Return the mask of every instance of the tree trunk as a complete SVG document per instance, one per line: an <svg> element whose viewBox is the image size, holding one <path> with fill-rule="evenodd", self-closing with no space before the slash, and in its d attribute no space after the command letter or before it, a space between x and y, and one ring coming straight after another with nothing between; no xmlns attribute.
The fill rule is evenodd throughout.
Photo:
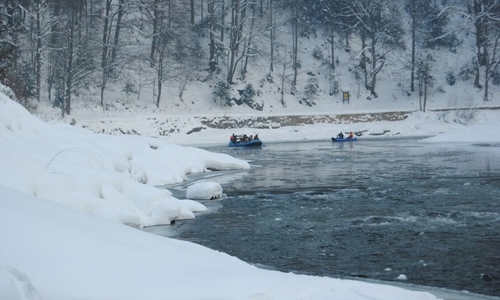
<svg viewBox="0 0 500 300"><path fill-rule="evenodd" d="M293 93L295 93L296 89L297 82L298 66L298 15L298 11L297 4L295 4L293 8L292 25L292 40L293 38L292 47L292 62L293 66L292 67L294 71L292 86L293 86Z"/></svg>
<svg viewBox="0 0 500 300"><path fill-rule="evenodd" d="M157 70L157 75L158 91L156 103L157 108L159 108L160 101L162 92L163 72L163 53L159 54Z"/></svg>
<svg viewBox="0 0 500 300"><path fill-rule="evenodd" d="M64 112L68 115L70 115L71 109L71 96L73 80L73 66L74 44L74 28L76 21L75 12L72 12L71 19L69 23L69 31L68 56L68 63L66 73L67 71L66 96L64 108Z"/></svg>
<svg viewBox="0 0 500 300"><path fill-rule="evenodd" d="M275 32L273 16L274 13L273 8L273 0L269 0L269 18L270 38L270 70L269 74L271 75L274 71L274 52L275 36ZM261 15L262 13L262 0L261 2Z"/></svg>
<svg viewBox="0 0 500 300"><path fill-rule="evenodd" d="M160 101L161 97L162 89L162 83L159 77L158 80L158 92L156 104L157 108L159 108Z"/></svg>
<svg viewBox="0 0 500 300"><path fill-rule="evenodd" d="M488 89L489 83L488 85L488 80L485 80L484 87L485 87L484 92L484 101L488 101Z"/></svg>
<svg viewBox="0 0 500 300"><path fill-rule="evenodd" d="M481 84L480 83L480 69L479 64L480 63L476 62L475 73L476 71L474 82L474 87L481 88L482 88Z"/></svg>
<svg viewBox="0 0 500 300"><path fill-rule="evenodd" d="M281 100L282 106L285 106L284 95L284 91L286 75L286 58L285 56L283 63L283 67L281 77Z"/></svg>
<svg viewBox="0 0 500 300"><path fill-rule="evenodd" d="M212 72L216 70L215 51L216 46L215 35L216 17L215 19L215 0L209 0L208 4L208 8L210 16L209 27L209 38L210 42L209 47L209 68L211 72Z"/></svg>
<svg viewBox="0 0 500 300"><path fill-rule="evenodd" d="M154 0L154 6L153 23L153 27L152 42L150 54L150 62L152 66L154 65L156 53L157 52L158 42L159 27L161 22L160 17L160 0Z"/></svg>
<svg viewBox="0 0 500 300"><path fill-rule="evenodd" d="M334 40L334 22L332 19L330 26L330 30L331 48L331 69L334 70L335 70L335 58L334 53L335 55L334 48L335 43Z"/></svg>
<svg viewBox="0 0 500 300"><path fill-rule="evenodd" d="M489 101L488 93L489 89L489 81L493 75L497 72L498 67L500 64L498 57L500 51L499 46L500 48L500 32L494 32L494 42L490 44L491 58L490 59L489 52L485 52L487 56L488 60L485 69L485 74L484 76L485 80L485 84L484 101Z"/></svg>
<svg viewBox="0 0 500 300"><path fill-rule="evenodd" d="M240 27L239 22L240 0L233 0L231 11L231 33L229 49L229 62L228 67L227 82L232 85L233 81L233 77L235 68L235 62L238 49L238 37L240 36L239 31Z"/></svg>
<svg viewBox="0 0 500 300"><path fill-rule="evenodd" d="M245 61L242 70L242 78L245 79L245 74L246 76L248 62L250 54L249 55L249 50L251 47L251 43L252 39L253 31L255 20L255 14L256 8L255 6L256 5L252 6L252 15L250 27L249 31L250 33L247 37L247 42L244 51L246 53L245 56Z"/></svg>
<svg viewBox="0 0 500 300"><path fill-rule="evenodd" d="M37 32L36 33L37 37L36 54L36 93L37 101L40 102L41 95L41 91L42 63L41 59L42 45L41 19L41 5L39 1L38 1L36 5L36 23L37 29L36 27Z"/></svg>
<svg viewBox="0 0 500 300"><path fill-rule="evenodd" d="M419 110L422 111L423 111L422 102L422 96L423 92L422 81L420 78L418 81L418 86L419 90L418 88L419 104Z"/></svg>
<svg viewBox="0 0 500 300"><path fill-rule="evenodd" d="M367 61L365 52L366 44L366 37L365 32L362 28L361 33L361 41L362 45L361 46L362 50L361 57L362 65L364 73L364 82L365 88L368 88L368 76L367 71L368 73Z"/></svg>
<svg viewBox="0 0 500 300"><path fill-rule="evenodd" d="M124 10L124 4L125 0L119 0L118 13L115 30L114 39L110 63L112 66L116 61L116 59L118 51L119 37L121 29Z"/></svg>
<svg viewBox="0 0 500 300"><path fill-rule="evenodd" d="M346 52L350 52L349 34L349 31L348 30L344 30L345 32L345 40L346 48Z"/></svg>
<svg viewBox="0 0 500 300"><path fill-rule="evenodd" d="M373 33L371 37L371 42L370 51L372 60L371 63L372 63L371 68L371 85L370 91L371 89L371 94L375 97L377 97L376 90L375 92L376 84L376 78L379 70L378 70L377 66L378 60L376 52L376 38Z"/></svg>
<svg viewBox="0 0 500 300"><path fill-rule="evenodd" d="M111 4L111 0L106 0L105 14L104 19L104 25L102 43L102 47L101 67L102 71L101 94L101 106L104 106L104 101L103 99L105 87L107 82L108 72L108 54L109 42L108 27L110 27L110 18Z"/></svg>
<svg viewBox="0 0 500 300"><path fill-rule="evenodd" d="M415 69L415 61L416 41L416 18L415 11L416 7L412 7L412 28L411 30L412 46L411 52L412 50L411 57L411 71L410 88L411 92L414 92Z"/></svg>
<svg viewBox="0 0 500 300"><path fill-rule="evenodd" d="M480 66L483 65L483 56L481 50L483 47L483 40L484 42L486 31L485 33L484 21L485 15L482 6L482 1L478 0L474 0L471 8L469 5L469 11L475 18L474 22L474 26L476 31L475 37L476 51L476 72L474 82L474 86L478 88L482 88L480 81Z"/></svg>
<svg viewBox="0 0 500 300"><path fill-rule="evenodd" d="M222 0L221 3L221 26L220 31L221 29L220 36L220 43L224 43L225 33L225 0Z"/></svg>
<svg viewBox="0 0 500 300"><path fill-rule="evenodd" d="M426 71L424 77L424 93L423 108L423 112L426 112L426 107L427 95L428 79L428 71Z"/></svg>
<svg viewBox="0 0 500 300"><path fill-rule="evenodd" d="M47 81L48 87L49 99L51 99L51 94L54 83L56 79L57 68L56 64L59 51L55 49L57 49L57 45L59 41L57 33L59 28L59 22L52 22L51 27L50 39L49 46L51 48L49 54L49 72ZM51 14L51 19L55 19L59 18L60 13L61 3L60 2L56 2L53 7ZM59 89L55 95L60 95L60 91ZM54 101L54 106L56 106L57 97Z"/></svg>

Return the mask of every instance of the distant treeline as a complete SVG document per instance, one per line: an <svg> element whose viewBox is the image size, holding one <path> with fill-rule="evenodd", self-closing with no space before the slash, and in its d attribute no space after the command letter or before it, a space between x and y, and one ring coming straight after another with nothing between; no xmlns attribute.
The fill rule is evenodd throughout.
<svg viewBox="0 0 500 300"><path fill-rule="evenodd" d="M456 77L470 77L471 85L484 89L484 98L488 101L488 83L499 81L500 4L498 0L48 0L0 0L0 81L11 88L19 101L27 106L30 101L38 101L45 95L66 114L70 114L72 97L91 87L100 87L100 105L105 105L104 94L109 81L120 81L127 95L138 92L137 73L153 82L156 106L160 104L163 83L172 80L178 82L180 98L193 73L222 74L226 78L216 86L230 86L237 78L244 80L248 70L255 61L265 61L267 79L276 83L282 92L294 93L297 89L297 75L301 65L299 57L300 39L315 39L319 30L329 33L327 51L316 47L308 49L315 58L322 61L330 73L330 87L326 88L332 94L338 91L335 69L339 64L337 51L356 51L355 76L373 97L377 97L377 75L394 57L391 53L400 50L410 82L409 90L427 98L427 88L434 80L431 64L434 59L431 50L438 48L453 52L462 42L459 36L473 36L470 57L464 57L462 71L447 77L448 83L453 84ZM308 82L307 93L315 94L316 83ZM358 46L350 48L354 40Z"/></svg>

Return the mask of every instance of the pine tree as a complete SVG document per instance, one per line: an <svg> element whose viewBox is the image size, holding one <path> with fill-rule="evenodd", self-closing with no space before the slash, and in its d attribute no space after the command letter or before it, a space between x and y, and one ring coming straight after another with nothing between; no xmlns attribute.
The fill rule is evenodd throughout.
<svg viewBox="0 0 500 300"><path fill-rule="evenodd" d="M247 84L242 94L241 99L244 102L248 104L253 102L253 99L256 94L256 93L252 84Z"/></svg>
<svg viewBox="0 0 500 300"><path fill-rule="evenodd" d="M217 82L214 88L213 93L215 102L217 99L218 98L220 102L220 106L223 106L224 101L229 104L230 98L229 92L230 88L230 85L226 82L228 81L222 81L222 80Z"/></svg>
<svg viewBox="0 0 500 300"><path fill-rule="evenodd" d="M317 78L313 76L314 77L309 77L309 78L305 87L305 94L309 99L313 100L314 98L318 93L318 85Z"/></svg>

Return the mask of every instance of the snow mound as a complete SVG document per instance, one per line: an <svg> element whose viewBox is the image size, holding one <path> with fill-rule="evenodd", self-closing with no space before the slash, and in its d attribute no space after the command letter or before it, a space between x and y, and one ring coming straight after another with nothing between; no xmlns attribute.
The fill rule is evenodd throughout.
<svg viewBox="0 0 500 300"><path fill-rule="evenodd" d="M399 280L404 281L408 279L406 275L405 274L401 274L395 279Z"/></svg>
<svg viewBox="0 0 500 300"><path fill-rule="evenodd" d="M211 200L218 199L222 196L223 190L220 184L215 182L207 181L205 182L196 183L188 187L186 194L186 198L190 199L201 200Z"/></svg>

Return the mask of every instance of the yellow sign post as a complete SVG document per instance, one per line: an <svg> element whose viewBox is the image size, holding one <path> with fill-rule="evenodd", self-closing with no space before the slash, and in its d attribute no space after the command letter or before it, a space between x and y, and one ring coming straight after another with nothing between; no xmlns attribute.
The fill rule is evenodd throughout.
<svg viewBox="0 0 500 300"><path fill-rule="evenodd" d="M343 89L342 87L343 99L343 105L346 101L348 105L349 104L350 96L349 92L349 88L345 87Z"/></svg>

